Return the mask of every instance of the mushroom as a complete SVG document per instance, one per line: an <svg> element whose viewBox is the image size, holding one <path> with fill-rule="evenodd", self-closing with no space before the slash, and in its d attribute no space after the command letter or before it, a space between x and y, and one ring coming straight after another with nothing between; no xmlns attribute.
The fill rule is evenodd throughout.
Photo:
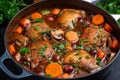
<svg viewBox="0 0 120 80"><path fill-rule="evenodd" d="M58 29L54 29L50 31L52 32L51 33L52 37L53 37L58 40L62 39L64 34L63 30L60 29L56 30Z"/></svg>

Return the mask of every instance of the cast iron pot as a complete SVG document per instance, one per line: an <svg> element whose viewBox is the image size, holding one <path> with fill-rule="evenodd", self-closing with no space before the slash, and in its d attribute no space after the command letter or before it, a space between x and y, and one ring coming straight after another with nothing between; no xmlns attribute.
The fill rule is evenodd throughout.
<svg viewBox="0 0 120 80"><path fill-rule="evenodd" d="M113 29L113 33L120 42L120 29L113 17L103 10L94 5L87 2L86 2L79 0L44 0L38 3L35 3L25 8L18 13L10 22L8 26L5 34L4 39L6 50L5 52L0 59L0 67L6 74L12 78L17 79L33 76L33 77L37 77L38 78L34 80L59 80L61 79L47 78L49 77L40 76L32 72L26 70L15 61L9 53L8 48L8 44L10 37L11 33L14 29L15 27L22 18L26 16L35 11L37 11L43 9L59 7L60 8L68 8L81 9L92 12L92 13L96 14L98 13L104 15L106 21L111 25ZM120 50L119 50L114 58L110 63L100 70L96 72L92 73L88 75L76 78L64 79L61 80L94 80L94 79L98 80L102 80L109 72L110 74L111 68L111 66L115 61L119 54ZM11 66L12 68L12 69L10 68Z"/></svg>

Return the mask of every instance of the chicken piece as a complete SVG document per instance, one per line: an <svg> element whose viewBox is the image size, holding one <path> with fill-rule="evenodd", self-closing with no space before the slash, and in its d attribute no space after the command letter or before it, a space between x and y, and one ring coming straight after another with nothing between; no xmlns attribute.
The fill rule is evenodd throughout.
<svg viewBox="0 0 120 80"><path fill-rule="evenodd" d="M12 36L11 41L15 42L18 46L26 46L28 44L29 40L29 38L21 34L13 34L13 38Z"/></svg>
<svg viewBox="0 0 120 80"><path fill-rule="evenodd" d="M85 41L83 41L85 46L90 46L94 44L97 46L100 46L106 43L108 38L110 37L110 35L106 30L105 32L104 28L98 26L90 25L90 27L87 27L84 31L82 37L81 35L82 40L87 40L87 42Z"/></svg>
<svg viewBox="0 0 120 80"><path fill-rule="evenodd" d="M74 28L74 24L77 22L79 17L83 17L83 19L86 15L85 11L81 10L68 9L64 9L60 12L63 14L59 16L57 20L61 25L67 28L69 26L72 28Z"/></svg>
<svg viewBox="0 0 120 80"><path fill-rule="evenodd" d="M27 60L31 61L31 64L33 65L31 65L33 68L38 64L41 59L46 58L51 59L54 52L54 51L50 43L46 41L37 41L33 43L32 43L30 47L31 51L32 52L24 56L28 59Z"/></svg>
<svg viewBox="0 0 120 80"><path fill-rule="evenodd" d="M90 72L94 70L96 70L100 67L96 64L96 59L87 52L83 50L76 50L78 51L73 51L67 54L64 58L64 63L69 64L76 64L80 63L79 66L79 67L84 69L85 70Z"/></svg>
<svg viewBox="0 0 120 80"><path fill-rule="evenodd" d="M26 35L32 39L35 38L41 37L41 34L44 32L48 31L49 29L48 25L44 22L40 22L42 23L36 23L32 24L29 28L26 29L27 31Z"/></svg>

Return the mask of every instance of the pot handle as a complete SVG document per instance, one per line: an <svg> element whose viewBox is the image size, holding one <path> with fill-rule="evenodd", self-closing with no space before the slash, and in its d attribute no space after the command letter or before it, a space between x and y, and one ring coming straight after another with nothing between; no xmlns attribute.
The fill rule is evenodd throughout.
<svg viewBox="0 0 120 80"><path fill-rule="evenodd" d="M21 74L15 75L17 74L12 73L4 64L3 62L5 61L3 60L10 59L13 61L11 57L6 50L2 56L1 55L0 62L0 67L3 71L4 72L10 77L16 79L18 79L28 77L33 75L31 73L26 71L27 70L21 69L22 70Z"/></svg>

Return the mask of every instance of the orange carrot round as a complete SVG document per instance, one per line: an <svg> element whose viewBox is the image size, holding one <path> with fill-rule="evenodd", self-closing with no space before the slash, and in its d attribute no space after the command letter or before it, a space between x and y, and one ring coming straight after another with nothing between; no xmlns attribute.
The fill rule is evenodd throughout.
<svg viewBox="0 0 120 80"><path fill-rule="evenodd" d="M103 15L99 14L96 14L96 15L92 17L92 23L97 24L95 25L99 25L103 23L104 22L104 18Z"/></svg>
<svg viewBox="0 0 120 80"><path fill-rule="evenodd" d="M31 21L29 19L25 18L23 18L22 20L21 18L20 24L21 26L26 27L31 24Z"/></svg>
<svg viewBox="0 0 120 80"><path fill-rule="evenodd" d="M76 32L72 31L68 31L65 36L67 40L71 43L76 43L79 39L78 34Z"/></svg>
<svg viewBox="0 0 120 80"><path fill-rule="evenodd" d="M111 43L110 46L111 48L116 50L117 48L118 50L119 43L117 39L115 38L114 38Z"/></svg>
<svg viewBox="0 0 120 80"><path fill-rule="evenodd" d="M112 32L113 30L111 26L107 23L104 24L104 29L109 32Z"/></svg>
<svg viewBox="0 0 120 80"><path fill-rule="evenodd" d="M35 12L31 15L31 19L36 20L34 19L41 18L42 18L42 16L39 12Z"/></svg>
<svg viewBox="0 0 120 80"><path fill-rule="evenodd" d="M54 8L56 9L53 9L51 13L56 15L59 14L60 10L59 8Z"/></svg>
<svg viewBox="0 0 120 80"><path fill-rule="evenodd" d="M49 75L54 78L59 76L59 75L63 73L62 66L60 64L56 63L52 63L48 65L47 66L45 70L46 75Z"/></svg>
<svg viewBox="0 0 120 80"><path fill-rule="evenodd" d="M20 26L16 28L14 32L21 34L23 30L21 27L22 26Z"/></svg>
<svg viewBox="0 0 120 80"><path fill-rule="evenodd" d="M10 44L8 48L9 50L11 55L13 55L15 52L16 54L16 52L15 48L13 44L11 44L11 46Z"/></svg>
<svg viewBox="0 0 120 80"><path fill-rule="evenodd" d="M104 58L105 54L103 51L99 50L98 49L97 58L103 59L101 58Z"/></svg>

